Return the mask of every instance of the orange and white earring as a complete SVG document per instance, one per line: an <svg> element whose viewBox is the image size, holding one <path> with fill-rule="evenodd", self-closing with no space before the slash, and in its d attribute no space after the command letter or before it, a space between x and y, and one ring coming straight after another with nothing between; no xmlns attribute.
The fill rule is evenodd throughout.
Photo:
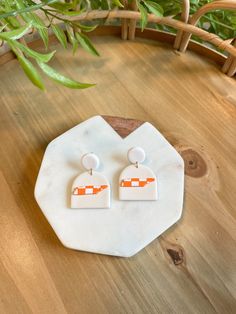
<svg viewBox="0 0 236 314"><path fill-rule="evenodd" d="M89 153L82 156L81 161L82 165L87 171L77 176L72 185L71 200L71 208L77 209L100 208L110 208L110 185L107 179L104 175L100 173L95 171L99 166L100 162L98 156L93 153Z"/></svg>
<svg viewBox="0 0 236 314"><path fill-rule="evenodd" d="M129 161L132 164L128 166L121 172L119 180L119 200L157 200L157 181L156 177L154 173L150 168L146 166L141 164L145 159L146 155L144 150L140 147L132 147L128 152L127 156Z"/></svg>

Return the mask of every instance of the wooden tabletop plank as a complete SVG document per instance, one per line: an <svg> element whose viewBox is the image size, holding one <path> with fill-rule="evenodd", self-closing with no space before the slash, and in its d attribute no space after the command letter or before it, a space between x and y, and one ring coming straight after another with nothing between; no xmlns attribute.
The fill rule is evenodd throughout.
<svg viewBox="0 0 236 314"><path fill-rule="evenodd" d="M98 86L85 90L70 90L55 84L47 79L47 92L42 92L33 87L23 74L16 60L10 61L0 67L0 138L1 142L0 165L1 172L0 231L0 290L1 296L0 311L4 313L194 313L236 313L236 247L235 243L236 197L236 130L235 126L236 110L236 95L235 80L222 74L214 63L189 52L185 54L176 54L167 45L142 39L132 42L109 36L94 38L95 45L101 54L100 58L92 57L80 49L76 56L54 44L58 51L51 64L65 74L84 82L96 82ZM183 217L178 223L132 258L120 258L80 252L64 248L45 219L34 199L33 193L38 171L47 144L56 137L77 124L94 115L103 115L121 135L125 136L143 121L148 121L154 124L185 159L185 196ZM112 118L107 116L127 118L134 120Z"/></svg>

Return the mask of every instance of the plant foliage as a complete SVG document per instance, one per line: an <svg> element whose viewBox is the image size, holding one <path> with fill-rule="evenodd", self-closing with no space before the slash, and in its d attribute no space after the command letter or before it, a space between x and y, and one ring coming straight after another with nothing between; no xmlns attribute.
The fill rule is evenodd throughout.
<svg viewBox="0 0 236 314"><path fill-rule="evenodd" d="M74 55L80 46L88 52L95 56L99 56L99 53L93 45L86 33L94 30L98 26L93 23L86 24L75 21L70 21L69 17L80 14L89 10L102 10L123 9L123 5L122 0L67 0L63 1L53 0L0 0L0 40L6 42L15 54L24 72L34 85L41 89L45 88L41 77L38 71L39 70L58 83L70 88L87 88L95 84L81 83L66 77L58 72L47 64L53 56L55 52L48 52L49 30L55 35L61 45L66 49L70 42ZM152 24L148 25L147 17L149 12L158 16L170 16L178 20L181 14L182 0L135 0L141 15L140 25L143 31L146 26L153 27L167 31L174 32L172 28L165 26ZM218 35L223 39L236 38L236 12L223 10L216 10L208 13L200 19L198 26ZM23 39L25 34L34 29L37 30L45 46L46 53L40 53L28 47L27 42ZM213 0L191 0L190 14L194 14L198 9ZM57 24L59 19L63 24L63 28ZM32 59L33 63L29 60Z"/></svg>

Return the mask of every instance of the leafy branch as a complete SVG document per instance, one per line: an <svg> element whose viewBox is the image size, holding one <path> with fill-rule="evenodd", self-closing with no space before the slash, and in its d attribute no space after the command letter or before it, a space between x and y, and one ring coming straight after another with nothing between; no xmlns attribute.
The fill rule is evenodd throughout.
<svg viewBox="0 0 236 314"><path fill-rule="evenodd" d="M38 70L56 82L70 88L88 88L95 84L82 83L69 78L59 73L47 64L54 56L55 51L48 52L49 33L49 29L53 32L59 42L64 48L68 48L68 41L71 45L73 54L75 54L79 45L94 56L99 56L99 53L93 45L86 33L94 30L98 26L93 24L84 24L69 20L71 16L78 15L89 10L111 10L115 8L123 9L123 2L120 0L58 0L0 0L0 39L8 44L16 56L25 73L32 83L41 89L44 89L44 84ZM141 14L141 18L140 25L142 30L147 26L165 30L171 32L176 32L168 26L148 24L148 12L160 17L163 16L170 16L176 19L180 19L182 4L182 0L128 0L129 2L136 1L137 7ZM198 26L225 39L236 38L236 12L224 10L216 10L205 15L198 21ZM29 47L24 39L24 35L34 30L36 29L44 44L47 53L41 53L34 50ZM191 0L190 14L194 14L198 9L213 0ZM64 26L63 30L58 24L58 20L62 22ZM29 60L32 59L33 63Z"/></svg>
<svg viewBox="0 0 236 314"><path fill-rule="evenodd" d="M19 9L20 10L15 9L15 10L3 13L0 14L0 19L8 18L9 17L13 16L15 17L22 14L29 12L35 11L42 8L43 7L47 5L49 5L53 3L57 2L57 0L51 0L36 4L32 4L31 6ZM24 2L19 1L19 3L16 3L16 8L22 5L19 4ZM6 1L8 4L9 5L9 1Z"/></svg>
<svg viewBox="0 0 236 314"><path fill-rule="evenodd" d="M95 29L97 25L85 25L76 22L70 21L67 17L74 14L78 15L85 10L81 9L76 10L79 1L74 1L71 3L60 2L55 0L43 1L39 3L29 0L8 0L6 1L0 1L0 23L2 26L0 30L0 39L7 43L16 56L24 72L34 85L41 89L44 89L44 84L36 66L51 79L58 83L70 88L82 89L94 86L94 84L83 83L76 81L61 74L47 64L55 54L55 51L43 54L31 49L24 40L23 36L36 28L44 44L47 51L49 38L48 31L50 28L64 48L67 48L67 37L73 48L73 53L75 53L79 45L93 55L99 56L99 54L85 33ZM56 22L60 19L66 26L66 32L64 32ZM29 57L35 61L36 67L29 59ZM62 14L64 18L58 17L57 14Z"/></svg>

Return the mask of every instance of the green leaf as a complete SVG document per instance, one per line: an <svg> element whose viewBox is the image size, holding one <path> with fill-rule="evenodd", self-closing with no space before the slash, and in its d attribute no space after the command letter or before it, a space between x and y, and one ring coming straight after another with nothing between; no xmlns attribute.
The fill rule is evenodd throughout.
<svg viewBox="0 0 236 314"><path fill-rule="evenodd" d="M37 30L42 29L47 29L47 27L42 23L39 24L36 14L28 12L29 13L22 13L21 16L24 21L28 23L30 23L33 25L31 26L37 29Z"/></svg>
<svg viewBox="0 0 236 314"><path fill-rule="evenodd" d="M38 29L39 34L43 41L46 48L48 48L48 42L49 40L48 35L48 31L44 29Z"/></svg>
<svg viewBox="0 0 236 314"><path fill-rule="evenodd" d="M31 17L31 13L29 12L24 13L24 12L20 14L21 18L27 23L32 23L32 27L33 25L33 18ZM20 11L24 11L26 8L25 4L23 0L17 0L16 3L16 8Z"/></svg>
<svg viewBox="0 0 236 314"><path fill-rule="evenodd" d="M7 12L11 10L11 5L9 0L5 0L3 4L5 4L5 11L7 11Z"/></svg>
<svg viewBox="0 0 236 314"><path fill-rule="evenodd" d="M138 8L141 14L141 27L142 31L143 31L147 24L148 20L148 16L146 8L141 4L142 3L137 2Z"/></svg>
<svg viewBox="0 0 236 314"><path fill-rule="evenodd" d="M73 30L69 24L64 25L66 26L66 30L68 39L71 44L72 44L73 38L74 40L74 35Z"/></svg>
<svg viewBox="0 0 236 314"><path fill-rule="evenodd" d="M73 4L71 3L65 3L56 1L56 3L49 4L48 6L49 6L59 11L66 11L73 8Z"/></svg>
<svg viewBox="0 0 236 314"><path fill-rule="evenodd" d="M49 1L44 1L34 5L31 5L25 8L18 10L11 11L9 12L5 12L0 14L0 19L7 18L11 16L13 16L14 17L23 13L34 11L35 11L43 7L44 6L49 5L51 3L57 2L57 0L47 0ZM32 3L34 3L33 0Z"/></svg>
<svg viewBox="0 0 236 314"><path fill-rule="evenodd" d="M123 8L125 6L118 0L113 0L112 2L115 6Z"/></svg>
<svg viewBox="0 0 236 314"><path fill-rule="evenodd" d="M101 2L96 0L91 0L90 3L91 9L93 10L97 10L101 8Z"/></svg>
<svg viewBox="0 0 236 314"><path fill-rule="evenodd" d="M76 23L76 26L85 32L91 32L96 29L98 25L85 25L78 23Z"/></svg>
<svg viewBox="0 0 236 314"><path fill-rule="evenodd" d="M21 27L21 25L17 18L9 16L10 17L6 17L7 22L10 29L17 29ZM10 3L13 1L6 0L4 1L2 1L2 7L4 4L4 12L8 12L7 13L12 11L12 7L13 3ZM3 9L3 7L0 8Z"/></svg>
<svg viewBox="0 0 236 314"><path fill-rule="evenodd" d="M17 58L19 62L25 73L32 83L39 88L43 90L44 90L44 86L41 78L37 71L31 62L25 58L25 57L18 54L17 53Z"/></svg>
<svg viewBox="0 0 236 314"><path fill-rule="evenodd" d="M74 0L70 1L72 2L72 10L76 10L76 9L79 4L81 8L82 4L82 1L80 0Z"/></svg>
<svg viewBox="0 0 236 314"><path fill-rule="evenodd" d="M66 36L64 32L58 25L54 25L52 24L51 26L54 33L57 38L61 44L64 48L67 48L67 40Z"/></svg>
<svg viewBox="0 0 236 314"><path fill-rule="evenodd" d="M9 28L13 29L17 29L21 27L21 25L17 19L13 17L9 17L5 19L10 27Z"/></svg>
<svg viewBox="0 0 236 314"><path fill-rule="evenodd" d="M78 44L79 45L77 40L75 39L74 38L72 45L72 50L73 56L75 54L78 48Z"/></svg>
<svg viewBox="0 0 236 314"><path fill-rule="evenodd" d="M93 55L98 56L99 56L99 53L98 52L92 44L88 37L85 35L81 33L76 33L76 37L78 40L81 46L87 51Z"/></svg>
<svg viewBox="0 0 236 314"><path fill-rule="evenodd" d="M153 1L144 1L145 5L146 5L150 12L159 17L162 17L164 12L163 8L157 3Z"/></svg>
<svg viewBox="0 0 236 314"><path fill-rule="evenodd" d="M12 39L10 40L15 40L19 39L26 34L29 29L31 26L31 24L26 24L26 25L15 30L0 33L0 39L5 40Z"/></svg>
<svg viewBox="0 0 236 314"><path fill-rule="evenodd" d="M56 51L52 51L51 53L43 54L35 51L17 41L13 42L12 40L9 40L8 43L11 47L14 46L18 48L29 57L33 58L42 62L47 63L52 58Z"/></svg>
<svg viewBox="0 0 236 314"><path fill-rule="evenodd" d="M228 17L230 21L232 24L236 24L236 16L230 16ZM235 29L236 31L236 28Z"/></svg>
<svg viewBox="0 0 236 314"><path fill-rule="evenodd" d="M31 12L30 17L32 21L32 25L37 29L39 34L43 41L46 48L48 47L48 43L49 39L48 34L48 30L44 22L37 14Z"/></svg>
<svg viewBox="0 0 236 314"><path fill-rule="evenodd" d="M69 42L71 43L73 48L72 49L73 54L75 54L78 48L78 41L75 39L73 30L72 30L68 24L66 24L66 29L68 37Z"/></svg>
<svg viewBox="0 0 236 314"><path fill-rule="evenodd" d="M38 64L39 66L46 75L58 83L70 88L77 89L82 89L94 86L96 84L81 83L66 77L62 75L52 68L46 64L38 61Z"/></svg>
<svg viewBox="0 0 236 314"><path fill-rule="evenodd" d="M0 29L0 33L4 30L7 25L6 23L5 25L1 26Z"/></svg>
<svg viewBox="0 0 236 314"><path fill-rule="evenodd" d="M193 4L198 5L199 1L200 0L190 0L190 3Z"/></svg>
<svg viewBox="0 0 236 314"><path fill-rule="evenodd" d="M100 0L101 8L103 10L109 10L109 4L107 0Z"/></svg>
<svg viewBox="0 0 236 314"><path fill-rule="evenodd" d="M61 14L69 16L77 16L83 13L85 10L81 10L79 11L59 11Z"/></svg>
<svg viewBox="0 0 236 314"><path fill-rule="evenodd" d="M24 0L18 0L14 2L16 2L15 5L16 3L16 8L19 10L21 10L25 8Z"/></svg>

